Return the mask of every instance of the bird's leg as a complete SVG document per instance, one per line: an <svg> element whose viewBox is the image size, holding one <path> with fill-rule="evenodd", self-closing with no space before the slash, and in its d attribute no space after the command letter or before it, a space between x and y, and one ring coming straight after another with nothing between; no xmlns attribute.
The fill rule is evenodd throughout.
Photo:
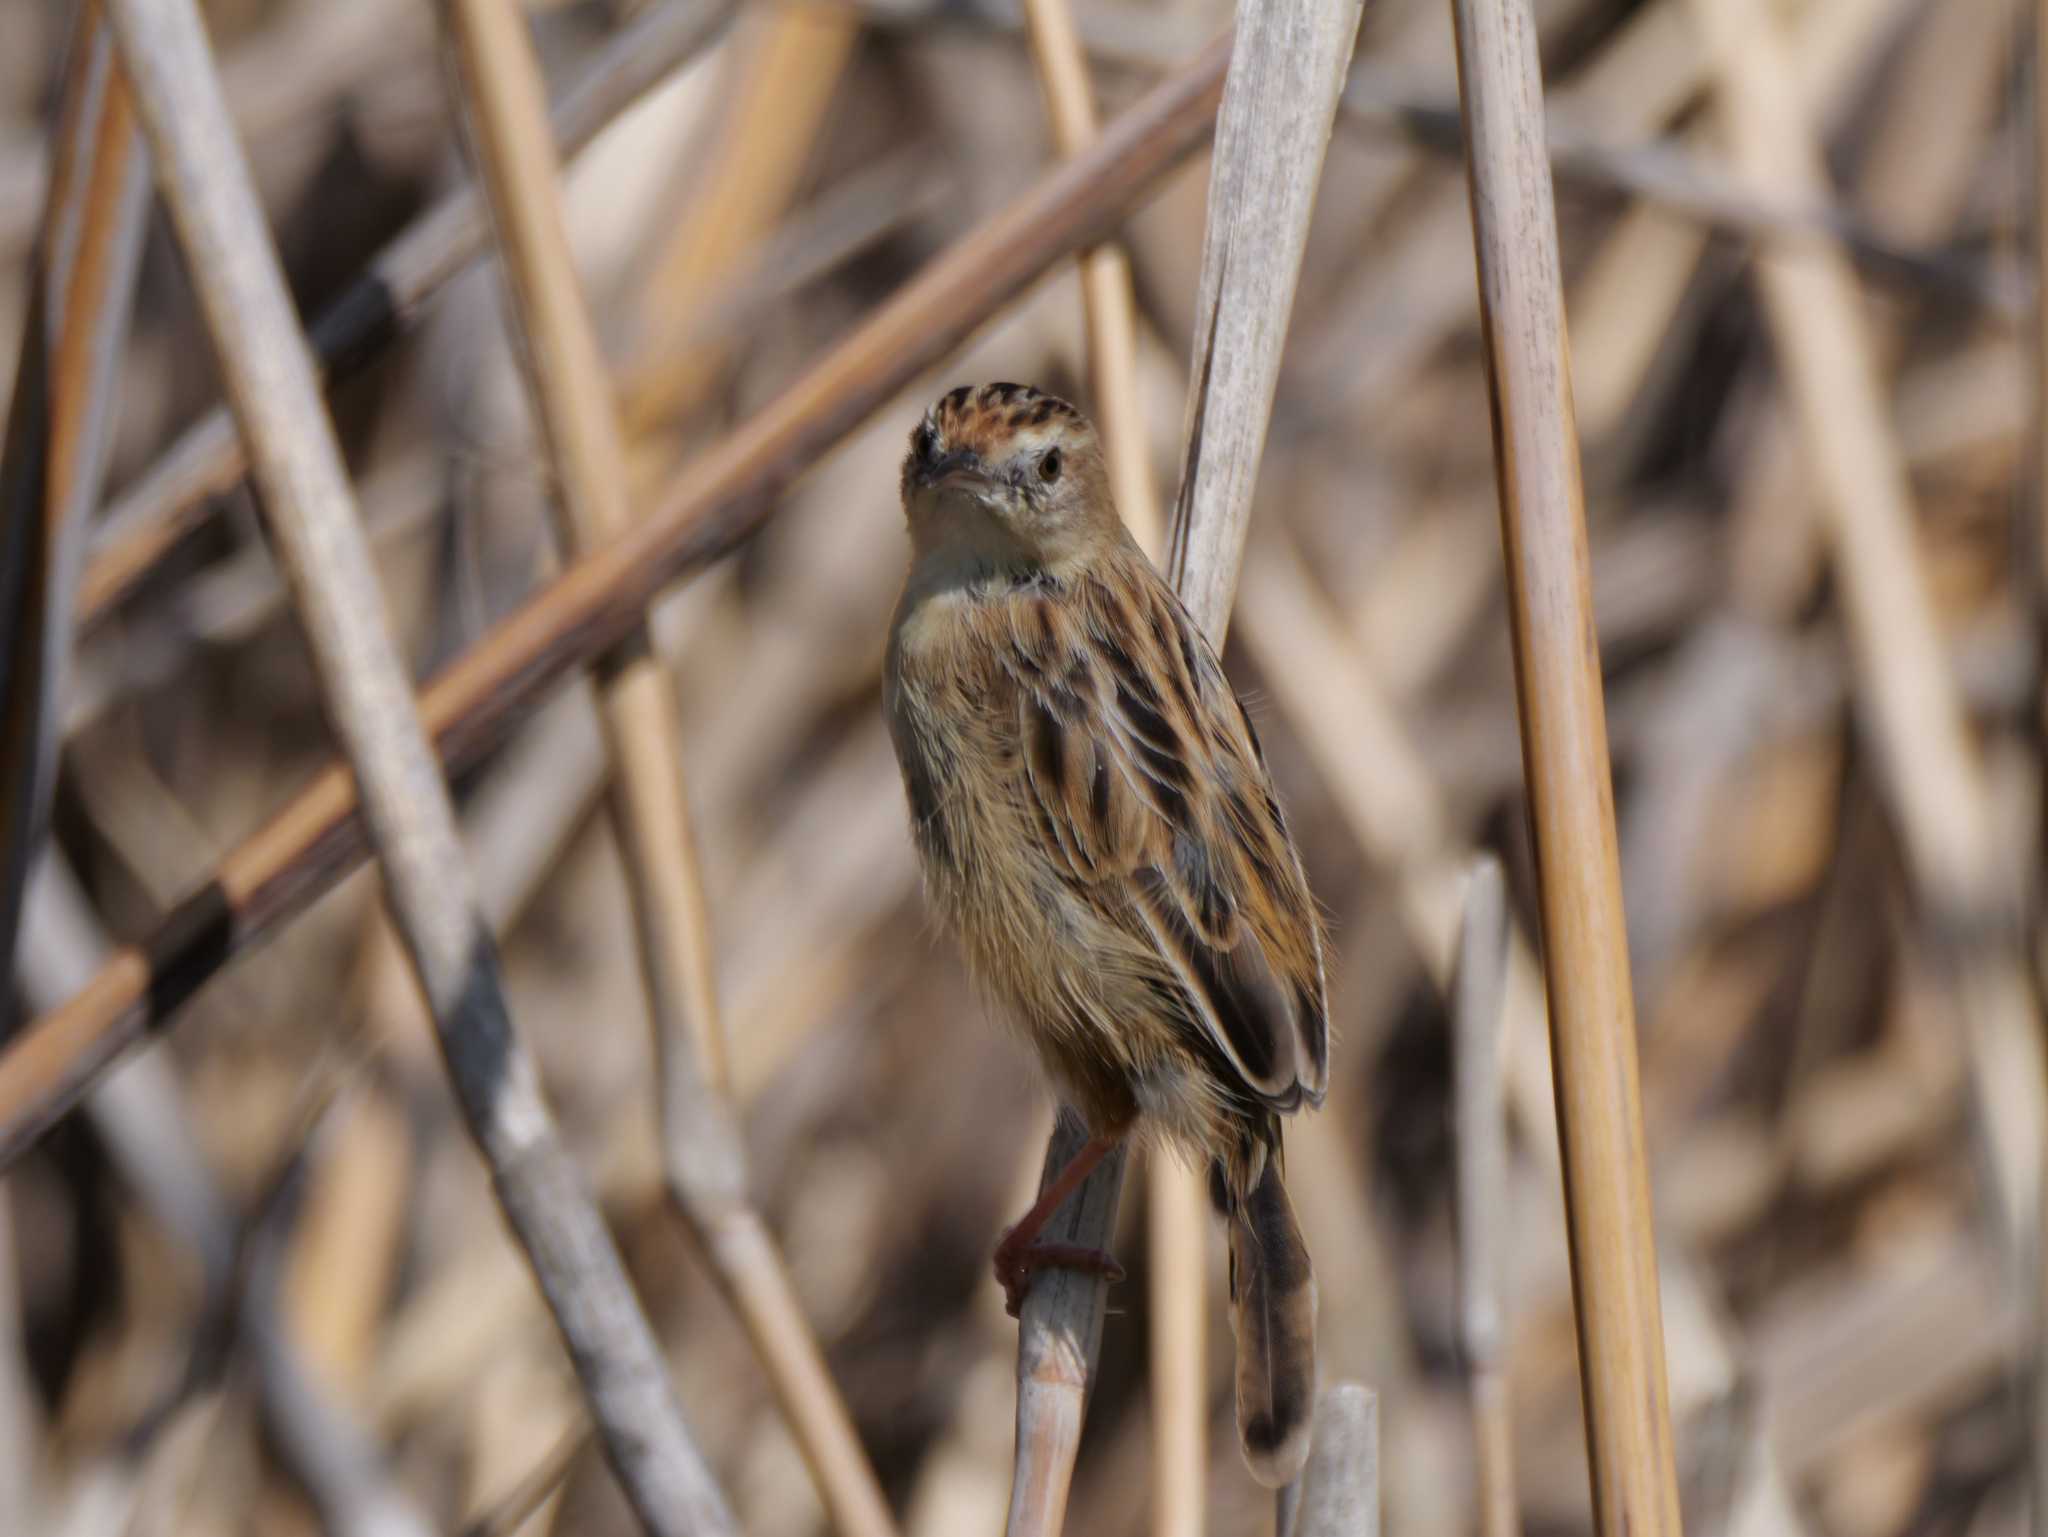
<svg viewBox="0 0 2048 1537"><path fill-rule="evenodd" d="M1124 1271L1107 1251L1072 1244L1039 1242L1037 1236L1058 1209L1120 1142L1123 1134L1120 1127L1115 1133L1094 1136L1074 1156L1018 1222L1004 1233L994 1253L993 1270L1005 1293L1007 1311L1011 1317L1019 1316L1023 1298L1035 1270L1052 1267L1096 1271L1113 1281L1123 1280Z"/></svg>

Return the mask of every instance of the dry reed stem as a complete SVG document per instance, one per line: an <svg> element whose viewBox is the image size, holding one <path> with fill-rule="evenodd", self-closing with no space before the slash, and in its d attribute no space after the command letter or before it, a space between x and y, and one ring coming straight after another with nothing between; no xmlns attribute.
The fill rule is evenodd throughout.
<svg viewBox="0 0 2048 1537"><path fill-rule="evenodd" d="M793 385L692 468L658 509L623 538L577 562L434 681L417 704L452 770L472 765L555 680L602 653L668 584L736 547L774 514L776 491L1054 263L1096 238L1208 135L1229 56L1228 39L1220 39L1108 127L1096 150L1060 168L946 252ZM364 853L353 784L347 770L332 765L263 828L227 856L204 885L143 944L122 947L78 998L38 1020L0 1059L0 1164L11 1158L73 1103L92 1078L158 1020L166 1019L233 954L293 915L355 865Z"/></svg>
<svg viewBox="0 0 2048 1537"><path fill-rule="evenodd" d="M1174 1157L1154 1157L1147 1162L1153 1531L1157 1537L1199 1537L1205 1526L1207 1396L1206 1307L1208 1205L1200 1173ZM1149 556L1160 559L1163 528L1137 379L1137 335L1129 263L1120 245L1105 242L1078 257L1094 414L1104 436L1115 506ZM1063 158L1079 154L1099 135L1099 124L1085 59L1067 0L1024 0L1028 34L1049 111L1055 147Z"/></svg>
<svg viewBox="0 0 2048 1537"><path fill-rule="evenodd" d="M674 222L674 234L653 263L638 324L647 341L637 346L620 388L624 422L635 436L682 417L705 398L729 349L729 339L702 340L681 334L694 313L709 295L733 274L779 219L796 192L858 36L858 14L842 5L802 1L760 8L736 38L732 98L721 114L718 156L696 171L700 180Z"/></svg>
<svg viewBox="0 0 2048 1537"><path fill-rule="evenodd" d="M1758 281L1821 490L1824 524L1838 572L1857 685L1914 878L1946 950L1969 1029L1972 1075L2005 1238L2016 1264L2032 1253L2041 1204L2042 1062L2033 1002L2014 933L2014 882L1996 840L1990 798L1915 551L1913 498L1851 274L1837 253L1776 253L1759 262ZM1750 176L1794 191L1826 183L1818 146L1804 117L1777 20L1749 0L1693 5L1718 76L1721 120L1734 157Z"/></svg>
<svg viewBox="0 0 2048 1537"><path fill-rule="evenodd" d="M1164 570L1220 652L1228 624L1293 296L1324 155L1362 9L1362 0L1337 0L1311 8L1254 7L1241 28L1212 159L1208 217L1197 300L1181 474ZM1229 408L1212 419L1208 413L1219 400Z"/></svg>
<svg viewBox="0 0 2048 1537"><path fill-rule="evenodd" d="M1627 953L1601 679L1591 610L1590 573L1549 167L1540 151L1543 98L1529 0L1452 0L1464 110L1482 329L1490 390L1525 764L1537 855L1543 944L1596 1524L1605 1537L1677 1537L1680 1528Z"/></svg>
<svg viewBox="0 0 2048 1537"><path fill-rule="evenodd" d="M395 651L338 448L244 158L227 115L202 23L190 0L108 0L108 13L250 459L271 535L293 591L329 711L356 771L387 891L431 1007L456 1095L562 1334L615 1471L643 1525L652 1533L730 1532L731 1518L684 1424L655 1341L603 1223L555 1134L535 1069L514 1034L492 945L469 885L449 800ZM212 916L222 926L232 921L223 903Z"/></svg>
<svg viewBox="0 0 2048 1537"><path fill-rule="evenodd" d="M1120 245L1105 242L1079 257L1093 412L1105 438L1115 505L1146 552L1157 560L1161 553L1162 523L1137 379L1137 336L1129 265ZM1029 39L1049 111L1055 150L1070 159L1091 144L1099 133L1098 117L1084 57L1068 0L1024 0Z"/></svg>
<svg viewBox="0 0 2048 1537"><path fill-rule="evenodd" d="M1057 1537L1063 1526L1088 1393L1099 1352L1108 1282L1102 1274L1049 1268L1036 1274L1019 1310L1015 1456L1005 1531L1008 1537ZM1114 1227L1128 1148L1119 1145L1044 1226L1042 1242L1105 1249ZM1071 1110L1063 1106L1046 1152L1041 1190L1062 1172L1088 1141L1091 1133Z"/></svg>
<svg viewBox="0 0 2048 1537"><path fill-rule="evenodd" d="M689 813L674 691L644 625L620 646L599 687L614 773L611 805L636 922L637 952L656 1034L663 1158L669 1190L745 1325L837 1529L849 1537L892 1537L894 1528L881 1490L768 1230L747 1196L743 1154L732 1109L709 919ZM579 554L623 533L632 523L625 444L593 325L578 284L556 188L541 76L521 14L506 0L445 0L444 8L472 117L479 160L500 236L531 388L556 471L564 544Z"/></svg>
<svg viewBox="0 0 2048 1537"><path fill-rule="evenodd" d="M1481 1537L1514 1537L1520 1531L1507 1384L1505 1292L1508 1272L1506 1243L1511 1227L1503 1070L1506 979L1510 932L1502 871L1496 858L1482 854L1468 874L1451 1000L1456 1135L1460 1337L1469 1376L1477 1465Z"/></svg>
<svg viewBox="0 0 2048 1537"><path fill-rule="evenodd" d="M1360 1384L1345 1382L1326 1388L1319 1396L1316 1413L1317 1433L1309 1460L1298 1482L1276 1493L1275 1537L1379 1537L1381 1512L1379 1406L1378 1394Z"/></svg>
<svg viewBox="0 0 2048 1537"><path fill-rule="evenodd" d="M77 592L77 624L89 628L117 606L174 546L213 514L214 498L229 492L245 477L248 461L228 410L222 405L195 422L107 507ZM486 211L477 188L465 186L433 204L382 250L361 276L320 312L309 326L309 339L330 385L358 373L413 321L427 301L483 252L488 234ZM609 44L558 101L551 118L558 155L571 160L640 98L718 38L738 0L659 0Z"/></svg>
<svg viewBox="0 0 2048 1537"><path fill-rule="evenodd" d="M1341 0L1308 14L1253 7L1236 33L1216 128L1184 438L1183 473L1171 533L1168 572L1193 618L1221 650L1241 564L1279 365L1323 160L1359 20L1360 0ZM1107 1287L1100 1277L1048 1272L1028 1294L1020 1317L1017 1428L1008 1537L1058 1537L1079 1440L1087 1385L1099 1340ZM1069 1202L1047 1240L1106 1250L1120 1192L1123 1161L1106 1159ZM1072 1132L1064 1116L1048 1151L1048 1171Z"/></svg>
<svg viewBox="0 0 2048 1537"><path fill-rule="evenodd" d="M12 963L25 885L42 836L55 774L63 675L71 644L73 594L91 509L97 504L146 224L149 184L129 93L96 5L78 8L59 111L55 162L33 265L32 286L0 463L0 958Z"/></svg>

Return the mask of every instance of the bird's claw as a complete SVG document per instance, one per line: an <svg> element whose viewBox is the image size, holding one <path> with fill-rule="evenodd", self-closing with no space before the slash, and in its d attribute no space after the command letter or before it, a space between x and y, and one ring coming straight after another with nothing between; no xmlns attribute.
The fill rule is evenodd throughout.
<svg viewBox="0 0 2048 1537"><path fill-rule="evenodd" d="M1012 1246L1006 1236L996 1249L993 1261L994 1276L1003 1289L1007 1314L1013 1318L1019 1317L1023 1300L1037 1271L1052 1268L1074 1270L1101 1276L1113 1285L1125 1280L1125 1271L1112 1255L1104 1250L1076 1244L1033 1242Z"/></svg>

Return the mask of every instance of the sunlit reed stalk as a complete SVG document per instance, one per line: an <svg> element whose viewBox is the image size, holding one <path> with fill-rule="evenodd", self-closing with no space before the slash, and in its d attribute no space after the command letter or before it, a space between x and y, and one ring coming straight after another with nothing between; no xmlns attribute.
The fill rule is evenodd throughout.
<svg viewBox="0 0 2048 1537"><path fill-rule="evenodd" d="M1589 559L1549 165L1543 151L1543 112L1534 15L1527 0L1452 0L1499 490L1526 775L1537 855L1542 933L1596 1524L1604 1537L1677 1537L1679 1515L1636 1055L1634 1012L1621 896L1603 696L1591 606Z"/></svg>

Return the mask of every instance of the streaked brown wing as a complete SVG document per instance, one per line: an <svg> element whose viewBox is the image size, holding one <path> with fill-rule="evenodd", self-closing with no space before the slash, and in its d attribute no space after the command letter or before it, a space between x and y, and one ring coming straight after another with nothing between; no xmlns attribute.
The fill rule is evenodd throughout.
<svg viewBox="0 0 2048 1537"><path fill-rule="evenodd" d="M1132 916L1181 987L1187 1020L1226 1058L1250 1095L1280 1110L1321 1099L1326 1076L1326 1024L1319 935L1303 878L1244 716L1217 663L1183 611L1149 569L1127 583L1094 582L1063 599L1020 596L1011 627L1023 763L1043 835L1075 882L1097 888L1113 882Z"/></svg>

